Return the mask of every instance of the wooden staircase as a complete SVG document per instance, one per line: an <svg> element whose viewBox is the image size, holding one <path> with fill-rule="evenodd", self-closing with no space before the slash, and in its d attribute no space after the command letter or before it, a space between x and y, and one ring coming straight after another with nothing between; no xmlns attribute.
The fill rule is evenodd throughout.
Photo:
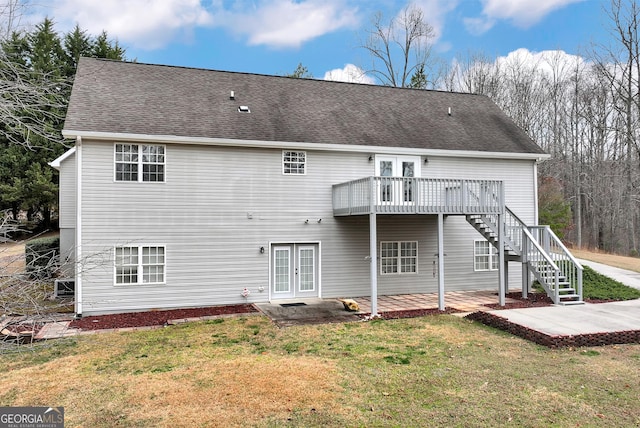
<svg viewBox="0 0 640 428"><path fill-rule="evenodd" d="M504 248L499 248L499 216L494 214L483 215L479 214L466 216L467 222L498 250L504 251L506 260L522 262L523 268L523 295L525 298L531 287L530 279L532 274L554 303L564 305L583 304L582 295L582 266L573 256L548 226L528 226L517 217L512 211L505 207L504 224Z"/></svg>

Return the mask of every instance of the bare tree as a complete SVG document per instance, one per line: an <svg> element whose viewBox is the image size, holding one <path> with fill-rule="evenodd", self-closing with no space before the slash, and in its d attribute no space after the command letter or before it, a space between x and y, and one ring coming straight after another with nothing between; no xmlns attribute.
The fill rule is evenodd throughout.
<svg viewBox="0 0 640 428"><path fill-rule="evenodd" d="M366 72L374 76L381 84L396 87L408 87L411 83L411 77L418 71L427 78L419 77L416 81L423 82L424 86L434 86L434 80L428 78L433 72L432 68L435 63L432 53L432 41L435 35L433 27L426 21L423 11L415 5L411 4L402 10L400 14L386 23L381 13L377 13L372 20L372 27L366 31L367 37L361 47L370 54L372 63Z"/></svg>
<svg viewBox="0 0 640 428"><path fill-rule="evenodd" d="M50 124L62 121L67 102L66 95L69 83L63 79L55 78L47 73L41 73L35 80L33 71L9 60L4 51L0 51L0 115L3 120L0 130L0 136L4 137L9 143L21 145L30 148L40 144L40 139L61 143L64 137Z"/></svg>
<svg viewBox="0 0 640 428"><path fill-rule="evenodd" d="M0 39L6 39L10 37L11 33L20 29L22 23L22 19L27 10L31 7L29 0L5 0L0 2Z"/></svg>
<svg viewBox="0 0 640 428"><path fill-rule="evenodd" d="M625 171L623 180L624 192L623 201L620 208L623 213L619 221L623 223L625 232L619 239L625 243L626 250L637 254L639 249L638 232L640 217L638 210L638 200L640 200L640 188L637 183L637 175L640 164L640 37L639 29L640 21L640 7L636 0L611 0L607 14L611 23L611 34L615 43L609 46L601 46L594 50L594 59L599 65L598 69L608 82L615 100L613 105L617 116L615 122L616 140L620 142L624 148L618 161Z"/></svg>

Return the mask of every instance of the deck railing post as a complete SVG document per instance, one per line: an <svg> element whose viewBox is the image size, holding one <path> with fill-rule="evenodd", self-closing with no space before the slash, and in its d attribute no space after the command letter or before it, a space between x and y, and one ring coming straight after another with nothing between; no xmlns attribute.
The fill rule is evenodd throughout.
<svg viewBox="0 0 640 428"><path fill-rule="evenodd" d="M376 211L377 200L376 183L375 177L371 176L370 178L369 176L369 193L370 209L370 213L375 213Z"/></svg>
<svg viewBox="0 0 640 428"><path fill-rule="evenodd" d="M467 195L468 189L467 182L466 180L462 180L460 189L461 193L461 210L464 212L468 212L470 207L467 206L468 201L468 197Z"/></svg>

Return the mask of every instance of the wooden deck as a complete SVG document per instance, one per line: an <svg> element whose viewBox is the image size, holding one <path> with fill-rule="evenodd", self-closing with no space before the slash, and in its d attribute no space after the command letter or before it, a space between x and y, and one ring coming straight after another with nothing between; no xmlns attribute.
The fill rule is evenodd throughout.
<svg viewBox="0 0 640 428"><path fill-rule="evenodd" d="M372 176L339 184L333 185L333 208L334 216L342 216L376 214L437 214L458 215L481 214L504 214L504 189L502 181L486 180L444 179L388 177Z"/></svg>

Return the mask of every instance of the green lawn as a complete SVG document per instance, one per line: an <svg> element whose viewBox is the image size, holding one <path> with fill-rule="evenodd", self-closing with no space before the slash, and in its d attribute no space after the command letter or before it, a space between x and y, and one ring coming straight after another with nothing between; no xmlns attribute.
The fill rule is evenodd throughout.
<svg viewBox="0 0 640 428"><path fill-rule="evenodd" d="M134 333L111 333L79 337L0 356L0 406L64 406L67 426L97 427L258 426L329 426L333 427L424 426L496 427L584 426L640 426L640 345L622 345L593 348L552 350L449 314L411 319L295 327L279 329L263 316L208 321Z"/></svg>

